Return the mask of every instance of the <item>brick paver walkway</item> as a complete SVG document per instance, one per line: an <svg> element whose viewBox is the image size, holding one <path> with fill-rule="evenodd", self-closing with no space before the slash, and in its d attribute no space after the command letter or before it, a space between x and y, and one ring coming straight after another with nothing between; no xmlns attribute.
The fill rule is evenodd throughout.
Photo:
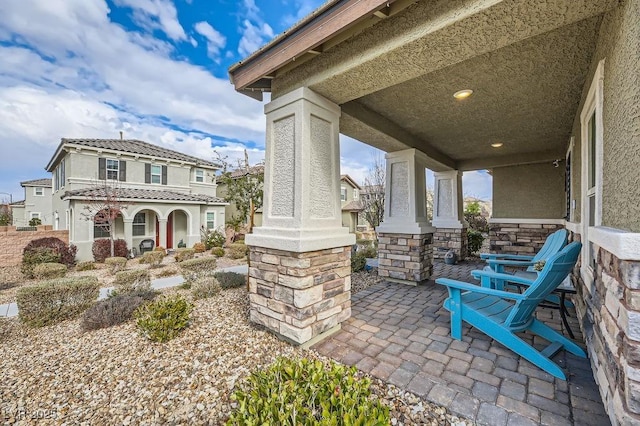
<svg viewBox="0 0 640 426"><path fill-rule="evenodd" d="M463 327L463 342L451 339L449 312L441 308L446 295L446 289L430 280L427 284L416 287L393 283L381 283L352 296L352 317L344 323L340 332L315 346L319 352L345 364L356 365L359 369L446 407L453 413L486 425L609 425L588 361L564 352L559 353L554 359L565 371L569 380L564 381L556 379L465 323ZM438 263L434 268L434 279L442 276L473 282L469 272L484 265L469 263L451 266ZM538 318L561 331L562 325L558 310L539 308ZM569 322L579 342L583 341L574 313ZM544 348L544 341L533 343ZM534 339L532 335L523 334L524 338Z"/></svg>

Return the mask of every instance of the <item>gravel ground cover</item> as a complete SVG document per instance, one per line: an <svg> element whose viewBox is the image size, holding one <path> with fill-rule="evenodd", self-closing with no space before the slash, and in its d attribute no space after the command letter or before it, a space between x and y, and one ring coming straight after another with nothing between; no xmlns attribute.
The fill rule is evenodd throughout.
<svg viewBox="0 0 640 426"><path fill-rule="evenodd" d="M233 406L229 396L236 382L257 368L262 368L274 361L277 356L302 356L321 358L317 353L296 348L279 340L274 335L248 322L248 297L244 288L223 291L218 297L196 301L190 326L176 339L164 344L151 343L138 334L133 323L90 332L82 332L79 319L40 329L30 329L22 326L17 319L0 319L0 421L11 424L222 424ZM464 425L469 424L447 413L445 409L432 404L374 378L372 382L373 392L391 407L393 425ZM352 276L353 287L362 288L373 283L377 276L365 273ZM188 294L185 290L173 288L164 292Z"/></svg>

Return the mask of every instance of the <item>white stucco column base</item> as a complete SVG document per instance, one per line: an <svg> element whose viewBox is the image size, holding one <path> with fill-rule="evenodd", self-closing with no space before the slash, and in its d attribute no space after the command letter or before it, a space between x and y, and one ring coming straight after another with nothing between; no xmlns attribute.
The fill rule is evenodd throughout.
<svg viewBox="0 0 640 426"><path fill-rule="evenodd" d="M416 149L410 149L386 154L385 214L383 222L377 229L379 238L378 253L379 263L378 272L380 276L395 282L415 285L429 278L432 271L432 237L434 229L426 218L426 190L425 173L427 156Z"/></svg>
<svg viewBox="0 0 640 426"><path fill-rule="evenodd" d="M124 231L124 239L127 245L128 250L130 250L130 251L134 248L133 243L133 230L132 226L133 222L133 219L123 219Z"/></svg>
<svg viewBox="0 0 640 426"><path fill-rule="evenodd" d="M468 254L467 231L463 211L462 182L462 172L457 170L450 170L452 171L434 172L434 206L433 219L432 223L435 228L433 254L434 259L444 259L445 254L450 250L454 250L459 259L464 259Z"/></svg>
<svg viewBox="0 0 640 426"><path fill-rule="evenodd" d="M168 249L167 244L167 219L164 219L158 218L159 234L159 246Z"/></svg>
<svg viewBox="0 0 640 426"><path fill-rule="evenodd" d="M332 329L350 316L350 253L356 237L342 226L340 198L339 123L340 107L307 88L300 88L278 98L264 107L267 117L263 223L244 239L250 249L251 267L249 271L250 317L252 321L263 325L281 337L295 344L303 344Z"/></svg>

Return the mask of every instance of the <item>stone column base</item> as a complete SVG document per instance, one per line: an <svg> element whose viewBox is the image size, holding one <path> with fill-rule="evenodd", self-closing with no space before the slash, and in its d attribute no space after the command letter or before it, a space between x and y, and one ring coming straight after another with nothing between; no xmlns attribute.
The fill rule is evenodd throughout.
<svg viewBox="0 0 640 426"><path fill-rule="evenodd" d="M433 256L434 260L443 260L447 252L452 249L457 255L459 260L464 260L468 254L468 249L467 228L437 228L434 234L433 251Z"/></svg>
<svg viewBox="0 0 640 426"><path fill-rule="evenodd" d="M432 246L433 234L429 233L423 234L411 234L379 233L378 258L379 258L378 275L387 279L393 281L415 285L426 280L431 276L432 270Z"/></svg>
<svg viewBox="0 0 640 426"><path fill-rule="evenodd" d="M351 316L351 246L307 252L298 253L254 246L250 246L251 267L249 273L250 320L267 328L280 337L296 345L301 345L334 328Z"/></svg>

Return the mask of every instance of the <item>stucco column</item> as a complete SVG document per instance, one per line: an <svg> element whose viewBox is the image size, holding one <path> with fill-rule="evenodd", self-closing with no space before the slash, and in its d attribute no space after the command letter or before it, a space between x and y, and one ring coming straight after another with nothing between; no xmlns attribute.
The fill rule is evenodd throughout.
<svg viewBox="0 0 640 426"><path fill-rule="evenodd" d="M452 171L434 172L434 208L432 225L437 229L434 235L434 248L433 253L434 259L443 259L447 251L451 249L457 254L459 259L464 259L467 255L467 231L463 213L462 180L462 172L457 170L450 170Z"/></svg>
<svg viewBox="0 0 640 426"><path fill-rule="evenodd" d="M426 184L425 173L427 156L415 148L386 154L385 211L383 223L377 228L379 239L378 253L379 259L379 275L398 282L414 284L427 280L432 272L431 249L433 229L426 217Z"/></svg>
<svg viewBox="0 0 640 426"><path fill-rule="evenodd" d="M267 118L263 224L244 239L251 250L250 287L250 320L265 326L279 335L296 344L317 340L338 329L340 323L350 317L350 255L355 236L342 227L340 201L339 123L340 107L307 88L300 88L278 98L265 106Z"/></svg>
<svg viewBox="0 0 640 426"><path fill-rule="evenodd" d="M124 233L124 238L126 242L128 250L132 250L133 246L133 230L132 226L133 222L133 219L124 219L123 217Z"/></svg>
<svg viewBox="0 0 640 426"><path fill-rule="evenodd" d="M159 246L164 247L166 250L167 246L167 220L166 218L162 219L158 218L159 234Z"/></svg>

